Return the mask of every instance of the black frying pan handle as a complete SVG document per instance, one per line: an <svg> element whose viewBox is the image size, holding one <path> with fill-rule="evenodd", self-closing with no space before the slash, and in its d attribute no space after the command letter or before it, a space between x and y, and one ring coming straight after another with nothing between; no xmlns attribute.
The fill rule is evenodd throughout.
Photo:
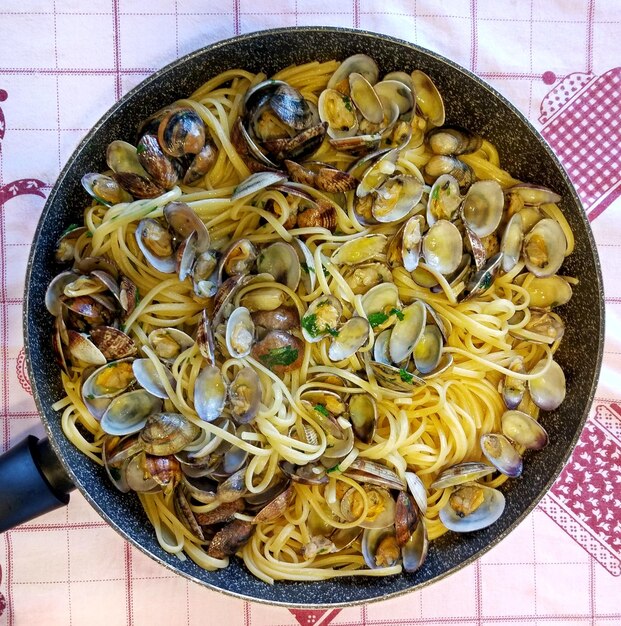
<svg viewBox="0 0 621 626"><path fill-rule="evenodd" d="M41 439L31 435L0 457L0 533L69 503L69 494L75 487L53 451L47 438Z"/></svg>

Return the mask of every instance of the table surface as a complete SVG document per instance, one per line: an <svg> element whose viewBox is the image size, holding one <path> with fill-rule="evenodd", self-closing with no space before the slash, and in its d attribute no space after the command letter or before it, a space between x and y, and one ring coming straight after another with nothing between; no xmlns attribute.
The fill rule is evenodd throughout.
<svg viewBox="0 0 621 626"><path fill-rule="evenodd" d="M505 624L621 625L621 339L615 334L621 322L621 280L616 259L621 242L620 118L621 97L621 3L616 0L549 0L545 2L510 0L223 0L89 0L3 0L0 7L0 442L0 453L30 433L42 433L25 368L21 323L24 271L39 212L63 164L85 133L119 97L163 65L206 44L241 33L281 26L322 24L361 28L397 36L441 53L481 76L517 105L543 133L566 166L575 183L592 224L604 272L607 323L605 356L600 386L579 446L551 492L512 534L479 560L456 574L425 589L386 602L330 611L296 611L244 602L211 591L173 575L124 542L76 492L68 507L0 536L0 626L36 625L199 624L280 625ZM589 116L588 132L578 135L576 122Z"/></svg>

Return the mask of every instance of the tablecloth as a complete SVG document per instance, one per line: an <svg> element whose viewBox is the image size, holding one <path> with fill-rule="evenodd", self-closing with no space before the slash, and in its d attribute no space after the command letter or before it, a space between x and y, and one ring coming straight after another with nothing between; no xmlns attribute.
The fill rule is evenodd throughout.
<svg viewBox="0 0 621 626"><path fill-rule="evenodd" d="M431 586L386 602L329 611L291 610L245 602L216 593L172 574L126 543L75 493L67 507L0 536L0 626L61 625L281 625L333 625L548 624L609 626L621 624L621 378L621 280L617 261L621 240L621 147L621 3L616 0L284 0L2 0L0 12L0 453L23 438L26 433L42 434L25 369L21 322L25 266L38 216L62 165L85 133L118 98L162 65L206 44L241 33L273 27L314 24L353 27L391 34L434 50L469 68L509 98L541 130L570 172L592 224L604 271L607 322L604 366L595 401L578 447L553 489L513 533L475 563Z"/></svg>

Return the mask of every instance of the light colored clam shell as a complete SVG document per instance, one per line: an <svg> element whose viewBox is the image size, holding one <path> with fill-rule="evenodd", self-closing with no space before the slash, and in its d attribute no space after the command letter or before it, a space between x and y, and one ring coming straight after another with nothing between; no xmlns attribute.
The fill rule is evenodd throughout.
<svg viewBox="0 0 621 626"><path fill-rule="evenodd" d="M338 332L338 336L334 337L328 351L329 358L333 361L340 361L350 357L368 342L371 332L371 328L369 323L364 317L354 316L339 328Z"/></svg>
<svg viewBox="0 0 621 626"><path fill-rule="evenodd" d="M235 189L231 197L231 201L236 201L250 196L272 185L281 183L287 180L287 175L277 172L260 172L252 174L241 182Z"/></svg>
<svg viewBox="0 0 621 626"><path fill-rule="evenodd" d="M573 294L571 286L563 277L556 275L540 278L534 278L526 283L525 288L529 294L530 298L530 306L536 308L547 309L566 304L571 298Z"/></svg>
<svg viewBox="0 0 621 626"><path fill-rule="evenodd" d="M385 234L372 234L355 238L348 241L335 250L331 258L332 262L338 265L350 265L363 263L380 258L385 251L388 240Z"/></svg>
<svg viewBox="0 0 621 626"><path fill-rule="evenodd" d="M293 238L291 243L297 254L301 269L301 281L305 288L308 295L314 291L316 283L316 271L314 257L307 245L299 239Z"/></svg>
<svg viewBox="0 0 621 626"><path fill-rule="evenodd" d="M436 179L430 190L427 206L426 217L429 226L432 226L437 220L442 219L452 220L462 202L459 184L457 180L449 174L443 174Z"/></svg>
<svg viewBox="0 0 621 626"><path fill-rule="evenodd" d="M521 457L508 439L504 435L497 433L489 433L481 436L480 441L482 452L490 462L495 466L497 470L506 475L512 477L517 477L521 475L523 467L523 462Z"/></svg>
<svg viewBox="0 0 621 626"><path fill-rule="evenodd" d="M423 238L422 249L426 264L433 269L444 275L454 272L459 266L462 256L462 250L463 244L461 235L456 227L453 223L446 220L438 220L427 232Z"/></svg>
<svg viewBox="0 0 621 626"><path fill-rule="evenodd" d="M414 271L418 265L421 253L422 245L422 235L424 227L424 218L420 215L415 215L406 222L403 229L401 247L401 252L403 267L410 272Z"/></svg>
<svg viewBox="0 0 621 626"><path fill-rule="evenodd" d="M440 93L430 77L420 70L414 70L411 75L416 100L416 104L422 115L425 118L434 126L442 126L445 121L445 107Z"/></svg>
<svg viewBox="0 0 621 626"><path fill-rule="evenodd" d="M249 355L254 341L254 335L255 327L250 315L250 311L245 307L238 307L232 312L227 321L225 336L226 346L229 353L233 358L243 358Z"/></svg>
<svg viewBox="0 0 621 626"><path fill-rule="evenodd" d="M502 268L503 272L510 272L519 260L524 236L523 229L522 217L520 213L516 213L511 218L507 224L501 240L500 249L503 253Z"/></svg>
<svg viewBox="0 0 621 626"><path fill-rule="evenodd" d="M375 91L373 87L364 76L356 72L352 72L349 76L350 93L352 101L365 119L374 124L381 124L384 118L384 112L383 107L378 95Z"/></svg>
<svg viewBox="0 0 621 626"><path fill-rule="evenodd" d="M67 331L68 343L68 351L72 358L92 365L102 365L108 362L106 358L96 345L91 341L88 335L80 333L69 328Z"/></svg>
<svg viewBox="0 0 621 626"><path fill-rule="evenodd" d="M386 78L372 86L383 104L386 107L388 103L393 102L397 104L399 110L399 114L402 115L410 111L414 104L414 98L411 87L411 78L409 86L401 80Z"/></svg>
<svg viewBox="0 0 621 626"><path fill-rule="evenodd" d="M389 350L389 341L391 333L391 329L385 329L375 339L373 347L373 357L376 362L391 365Z"/></svg>
<svg viewBox="0 0 621 626"><path fill-rule="evenodd" d="M154 363L149 358L135 359L132 365L135 377L138 383L151 394L159 398L166 399L169 397ZM174 387L175 383L174 377L168 368L162 365L166 377L170 385Z"/></svg>
<svg viewBox="0 0 621 626"><path fill-rule="evenodd" d="M385 180L395 172L397 160L399 155L399 150L395 149L382 154L366 171L362 177L361 181L356 190L356 197L362 198L378 189L383 184ZM353 175L352 169L350 172Z"/></svg>
<svg viewBox="0 0 621 626"><path fill-rule="evenodd" d="M464 462L443 470L431 485L431 489L440 489L448 487L455 486L468 482L475 481L494 472L495 468L493 466L478 462Z"/></svg>
<svg viewBox="0 0 621 626"><path fill-rule="evenodd" d="M564 372L560 366L556 361L552 361L546 372L528 381L528 385L531 397L534 403L543 410L548 411L552 411L559 407L565 398L566 392L566 382ZM530 374L538 374L543 371L546 365L546 359L541 359L530 372Z"/></svg>
<svg viewBox="0 0 621 626"><path fill-rule="evenodd" d="M155 329L148 334L148 341L150 345L159 358L167 362L174 361L178 354L193 346L196 341L186 333L177 328L168 327ZM160 340L164 338L172 340L180 348L176 356L170 357L161 356L161 355L157 348L158 340Z"/></svg>
<svg viewBox="0 0 621 626"><path fill-rule="evenodd" d="M101 426L106 434L120 436L132 434L141 430L146 423L149 414L161 412L162 401L142 389L118 395L111 401L101 419Z"/></svg>
<svg viewBox="0 0 621 626"><path fill-rule="evenodd" d="M143 238L147 228L156 221L150 218L147 218L140 221L135 232L135 238L139 248L145 257L149 264L162 273L176 273L176 259L174 253L166 257L161 257L154 255L146 245Z"/></svg>
<svg viewBox="0 0 621 626"><path fill-rule="evenodd" d="M503 434L510 439L520 445L522 445L529 449L538 450L546 446L548 442L548 435L543 426L529 415L521 411L513 410L505 412L501 419L501 425Z"/></svg>
<svg viewBox="0 0 621 626"><path fill-rule="evenodd" d="M410 355L421 338L425 329L426 317L426 309L422 301L418 300L403 309L402 316L398 319L393 328L389 341L389 350L391 361L396 364L404 362Z"/></svg>
<svg viewBox="0 0 621 626"><path fill-rule="evenodd" d="M206 365L201 371L195 382L194 393L194 401L195 409L201 419L207 422L211 422L220 417L225 405L228 391L226 383L219 368L215 366Z"/></svg>
<svg viewBox="0 0 621 626"><path fill-rule="evenodd" d="M333 88L342 81L348 78L352 72L356 72L362 75L373 85L377 82L379 75L379 69L375 61L367 55L363 54L356 54L345 59L340 65L331 77L328 83L328 88Z"/></svg>
<svg viewBox="0 0 621 626"><path fill-rule="evenodd" d="M237 374L233 380L229 388L229 396L232 416L239 423L247 423L252 421L256 416L258 412L262 398L262 388L260 378L254 369L250 367L243 367Z"/></svg>
<svg viewBox="0 0 621 626"><path fill-rule="evenodd" d="M46 291L45 298L45 306L52 316L58 316L62 311L62 305L60 299L66 285L70 284L79 278L79 274L72 271L65 271L55 276L49 284Z"/></svg>
<svg viewBox="0 0 621 626"><path fill-rule="evenodd" d="M339 299L333 296L320 296L311 303L305 314L301 319L302 334L307 342L312 343L319 342L324 337L330 334L328 328L335 330L337 329L343 308Z"/></svg>
<svg viewBox="0 0 621 626"><path fill-rule="evenodd" d="M478 485L484 492L485 499L482 505L468 516L461 517L456 513L448 503L439 511L440 519L447 528L456 532L471 532L485 528L498 520L504 511L505 505L505 496L498 490L480 485Z"/></svg>
<svg viewBox="0 0 621 626"><path fill-rule="evenodd" d="M416 473L409 471L404 473L409 492L411 493L423 517L426 514L428 505L427 496L427 490L424 484Z"/></svg>
<svg viewBox="0 0 621 626"><path fill-rule="evenodd" d="M428 374L434 371L440 362L442 354L443 342L442 334L437 326L433 325L426 325L415 347L413 354L416 367L421 374Z"/></svg>
<svg viewBox="0 0 621 626"><path fill-rule="evenodd" d="M463 220L467 227L480 238L488 236L496 230L502 218L504 207L504 193L499 183L493 180L484 180L475 182L471 185L464 199L461 211Z"/></svg>
<svg viewBox="0 0 621 626"><path fill-rule="evenodd" d="M549 218L545 218L540 221L525 235L523 243L523 252L527 269L537 277L546 277L555 274L560 268L564 260L567 249L567 242L562 229L556 220Z"/></svg>
<svg viewBox="0 0 621 626"><path fill-rule="evenodd" d="M370 569L381 569L377 564L375 556L377 548L384 539L391 535L395 535L394 527L392 528L366 529L363 533L361 544L362 553L366 564Z"/></svg>
<svg viewBox="0 0 621 626"><path fill-rule="evenodd" d="M301 276L301 265L296 251L291 244L281 241L277 241L261 251L257 259L257 270L260 274L264 272L273 276L275 281L284 284L292 290L296 292Z"/></svg>
<svg viewBox="0 0 621 626"><path fill-rule="evenodd" d="M339 140L349 138L355 136L358 130L358 122L355 109L349 96L333 89L326 89L320 95L318 102L319 115L322 122L327 123L327 133L330 138L334 140Z"/></svg>
<svg viewBox="0 0 621 626"><path fill-rule="evenodd" d="M372 215L379 223L388 223L400 220L410 213L422 198L424 188L424 184L414 176L397 175L392 177L387 180L377 189L372 208Z"/></svg>
<svg viewBox="0 0 621 626"><path fill-rule="evenodd" d="M400 307L399 295L397 286L393 283L382 283L372 288L365 294L361 297L361 305L363 310L368 317L373 314L379 312L383 313L392 309Z"/></svg>

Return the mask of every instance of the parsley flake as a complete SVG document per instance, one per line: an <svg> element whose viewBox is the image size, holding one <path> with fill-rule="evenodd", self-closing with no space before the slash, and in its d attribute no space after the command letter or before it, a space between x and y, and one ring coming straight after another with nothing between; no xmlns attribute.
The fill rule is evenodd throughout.
<svg viewBox="0 0 621 626"><path fill-rule="evenodd" d="M390 310L390 315L396 315L399 320L401 321L404 319L404 315L401 310L397 309L398 308L394 308Z"/></svg>
<svg viewBox="0 0 621 626"><path fill-rule="evenodd" d="M376 328L378 326L382 324L387 320L389 316L381 312L376 312L368 315L368 320L372 328Z"/></svg>
<svg viewBox="0 0 621 626"><path fill-rule="evenodd" d="M413 379L413 375L405 370L406 369L403 368L399 369L399 374L402 381L408 383L412 383Z"/></svg>
<svg viewBox="0 0 621 626"><path fill-rule="evenodd" d="M290 347L292 346L283 346L283 347L270 350L265 354L261 355L259 357L263 364L270 369L276 366L287 366L292 364L298 357L298 350Z"/></svg>
<svg viewBox="0 0 621 626"><path fill-rule="evenodd" d="M318 404L313 407L315 411L316 411L325 417L329 417L331 415L330 414L326 407L322 404Z"/></svg>

